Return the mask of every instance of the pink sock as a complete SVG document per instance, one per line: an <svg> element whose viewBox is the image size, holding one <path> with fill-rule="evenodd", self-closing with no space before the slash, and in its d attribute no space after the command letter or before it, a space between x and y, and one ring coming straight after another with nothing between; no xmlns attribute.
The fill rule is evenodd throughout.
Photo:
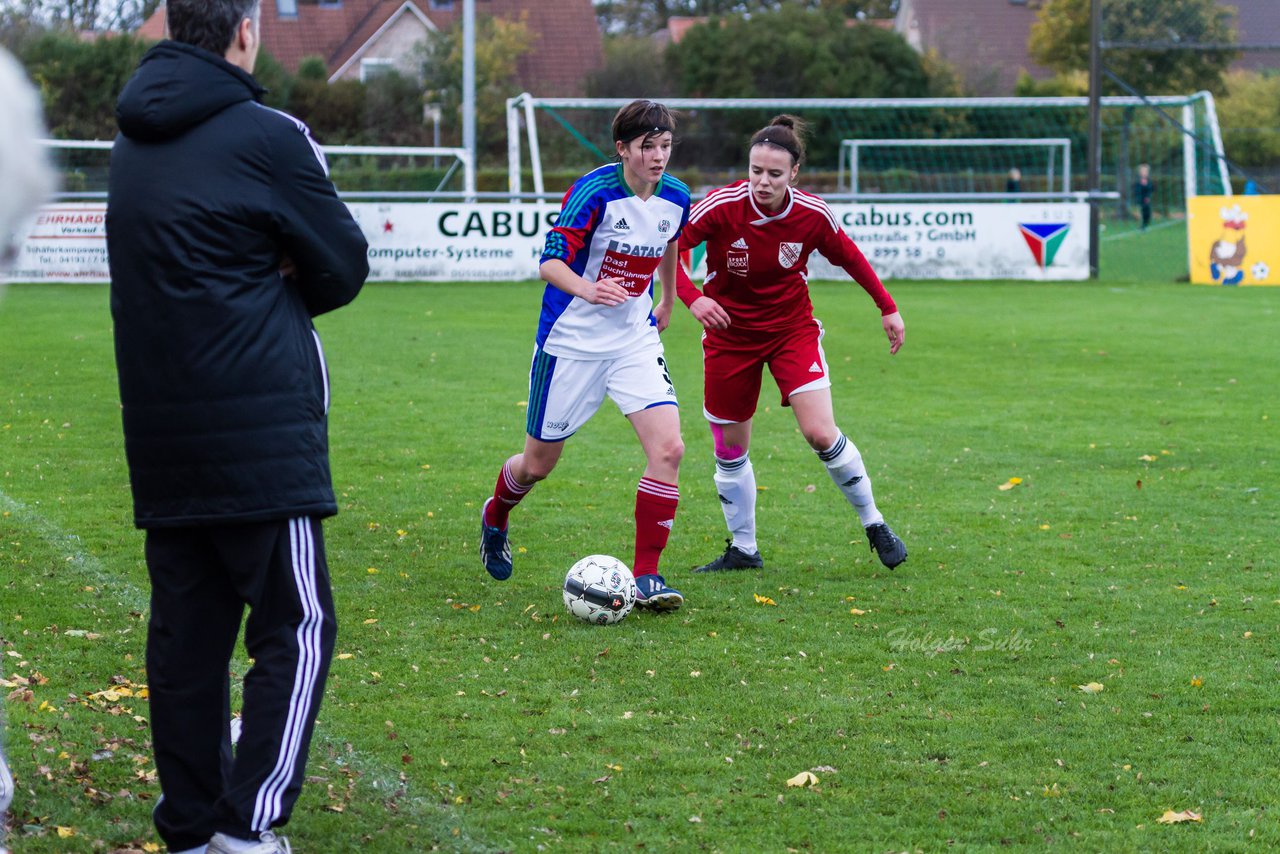
<svg viewBox="0 0 1280 854"><path fill-rule="evenodd" d="M632 567L633 575L657 574L660 556L669 539L679 501L678 485L665 483L645 477L638 483L635 510L636 527L635 554Z"/></svg>

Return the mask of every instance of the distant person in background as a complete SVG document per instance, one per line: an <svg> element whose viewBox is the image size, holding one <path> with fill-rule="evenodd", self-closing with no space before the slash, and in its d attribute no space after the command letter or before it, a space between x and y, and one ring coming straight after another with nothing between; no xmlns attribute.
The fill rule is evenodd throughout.
<svg viewBox="0 0 1280 854"><path fill-rule="evenodd" d="M1009 171L1006 183L1006 192L1011 194L1021 192L1021 183L1022 175L1019 168L1013 166Z"/></svg>
<svg viewBox="0 0 1280 854"><path fill-rule="evenodd" d="M39 204L47 198L54 186L53 172L46 159L44 149L36 141L44 135L38 96L19 65L7 52L0 48L0 104L5 105L0 111L0 250L0 273L8 268L16 257L22 235L20 231ZM4 839L5 818L14 792L14 783L4 755L0 750L0 854L7 854Z"/></svg>
<svg viewBox="0 0 1280 854"><path fill-rule="evenodd" d="M1152 215L1153 184L1150 175L1150 167L1146 163L1138 165L1138 176L1134 186L1133 197L1134 203L1139 206L1141 217L1141 227L1144 231L1149 227Z"/></svg>
<svg viewBox="0 0 1280 854"><path fill-rule="evenodd" d="M1247 180L1243 189L1243 195L1260 195L1260 187L1254 179Z"/></svg>
<svg viewBox="0 0 1280 854"><path fill-rule="evenodd" d="M290 846L275 830L288 821L304 781L307 755L338 630L321 522L338 511L330 472L328 439L329 373L312 318L348 304L360 291L368 273L367 242L329 179L325 158L302 121L262 105L263 89L252 76L259 46L259 0L167 0L167 39L149 50L118 99L116 115L120 130L112 149L106 221L116 359L135 524L146 531L145 556L152 587L146 649L153 749L162 793L152 818L169 851L197 854L284 854ZM244 678L240 736L233 750L228 670L243 620L245 648L253 663Z"/></svg>

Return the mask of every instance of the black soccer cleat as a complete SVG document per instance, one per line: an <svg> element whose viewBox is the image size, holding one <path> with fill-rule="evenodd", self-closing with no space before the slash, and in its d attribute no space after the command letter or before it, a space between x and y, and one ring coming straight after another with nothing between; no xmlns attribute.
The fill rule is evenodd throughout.
<svg viewBox="0 0 1280 854"><path fill-rule="evenodd" d="M482 504L479 552L482 563L489 574L495 579L501 581L510 578L513 570L513 565L507 530L488 525L485 519L485 511L494 498L490 497Z"/></svg>
<svg viewBox="0 0 1280 854"><path fill-rule="evenodd" d="M713 572L729 570L754 569L762 569L764 566L762 557L758 551L753 554L749 554L734 546L731 540L726 540L727 547L724 553L704 565L695 568L694 572Z"/></svg>
<svg viewBox="0 0 1280 854"><path fill-rule="evenodd" d="M892 569L906 560L907 552L905 545L894 533L886 523L882 522L865 528L871 550L876 552L881 562L887 567Z"/></svg>

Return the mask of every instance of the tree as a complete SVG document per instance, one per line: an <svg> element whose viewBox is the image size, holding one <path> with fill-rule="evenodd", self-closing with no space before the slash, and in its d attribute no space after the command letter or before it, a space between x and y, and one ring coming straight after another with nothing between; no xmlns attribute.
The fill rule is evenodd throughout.
<svg viewBox="0 0 1280 854"><path fill-rule="evenodd" d="M506 150L506 130L505 113L506 99L518 93L517 79L518 60L531 49L529 29L523 15L520 21L477 15L475 41L477 153L481 154L502 155ZM460 141L463 44L461 22L446 29L430 33L422 47L422 76L428 99L442 106L443 126Z"/></svg>
<svg viewBox="0 0 1280 854"><path fill-rule="evenodd" d="M663 98L675 94L675 84L668 69L661 56L662 49L651 37L622 34L607 37L604 43L604 65L591 75L587 84L588 94L593 97L636 97Z"/></svg>
<svg viewBox="0 0 1280 854"><path fill-rule="evenodd" d="M669 18L676 16L747 16L762 12L773 12L785 7L794 7L811 10L835 11L848 18L887 18L896 13L900 0L597 0L595 7L601 30L607 34L627 34L635 36L647 36L667 27Z"/></svg>
<svg viewBox="0 0 1280 854"><path fill-rule="evenodd" d="M922 58L896 33L850 20L836 10L811 10L795 4L745 17L716 17L689 29L681 42L668 48L667 57L680 96L710 98L779 98L924 97L931 94L931 82ZM682 136L680 158L687 163L729 164L739 160L746 136L768 121L773 112L707 110L697 116L698 132ZM811 162L835 162L837 141L854 133L848 115L838 111L808 111L804 117L812 126Z"/></svg>
<svg viewBox="0 0 1280 854"><path fill-rule="evenodd" d="M1227 95L1217 103L1225 148L1231 160L1247 167L1272 166L1280 162L1280 135L1275 130L1280 127L1280 76L1263 76L1255 72L1235 71L1226 75Z"/></svg>
<svg viewBox="0 0 1280 854"><path fill-rule="evenodd" d="M691 28L681 42L668 49L681 95L700 97L737 98L766 97L922 97L929 94L929 79L920 56L897 34L872 26L855 24L836 11L813 11L791 4L776 11L760 13L748 17L712 18L708 23Z"/></svg>
<svg viewBox="0 0 1280 854"><path fill-rule="evenodd" d="M46 122L53 136L66 139L109 139L114 137L117 129L114 114L114 107L118 95L134 72L149 43L130 36L107 37L86 42L71 34L50 32L36 38L23 47L20 57L28 73L39 87L44 105Z"/></svg>
<svg viewBox="0 0 1280 854"><path fill-rule="evenodd" d="M1106 42L1124 43L1208 45L1235 43L1229 12L1218 5L1217 0L1101 0ZM1132 88L1144 94L1182 93L1204 89L1223 92L1223 74L1237 54L1229 50L1153 48L1115 48L1103 52L1103 63ZM1033 60L1060 73L1087 70L1089 51L1089 0L1047 0L1030 32L1029 47ZM1110 84L1109 91L1116 92L1120 87Z"/></svg>
<svg viewBox="0 0 1280 854"><path fill-rule="evenodd" d="M4 14L53 29L81 32L130 32L137 29L160 5L163 0L14 0L5 4Z"/></svg>

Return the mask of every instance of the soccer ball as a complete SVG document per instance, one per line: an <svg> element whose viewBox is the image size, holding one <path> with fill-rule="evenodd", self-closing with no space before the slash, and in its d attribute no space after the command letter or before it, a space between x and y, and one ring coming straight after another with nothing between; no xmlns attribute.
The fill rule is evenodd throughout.
<svg viewBox="0 0 1280 854"><path fill-rule="evenodd" d="M592 555L583 558L574 564L567 573L563 587L563 599L570 613L581 620L598 625L608 625L620 622L630 613L636 601L637 591L633 575L627 566L615 557L604 555Z"/></svg>

